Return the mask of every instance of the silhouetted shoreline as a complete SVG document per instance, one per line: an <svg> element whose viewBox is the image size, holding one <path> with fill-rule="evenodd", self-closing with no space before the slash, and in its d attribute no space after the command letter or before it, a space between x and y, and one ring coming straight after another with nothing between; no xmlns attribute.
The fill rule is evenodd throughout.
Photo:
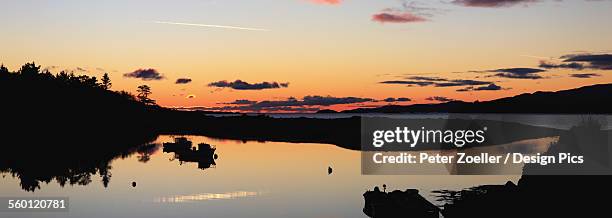
<svg viewBox="0 0 612 218"><path fill-rule="evenodd" d="M286 142L303 143L317 143L332 144L344 148L355 150L361 150L361 125L362 119L377 119L389 122L399 121L398 119L382 118L366 118L356 117L332 119L300 118L274 118L263 115L259 116L233 116L221 117L207 116L197 112L171 111L171 115L161 116L160 134L175 135L199 135L216 138L239 140ZM471 126L490 126L488 134L490 138L479 146L503 144L521 140L547 137L559 135L560 130L499 121L461 119L401 119L402 123L409 123L409 128L418 129L425 125L436 124L450 129ZM431 145L415 147L414 150L453 149L451 145L435 145Z"/></svg>

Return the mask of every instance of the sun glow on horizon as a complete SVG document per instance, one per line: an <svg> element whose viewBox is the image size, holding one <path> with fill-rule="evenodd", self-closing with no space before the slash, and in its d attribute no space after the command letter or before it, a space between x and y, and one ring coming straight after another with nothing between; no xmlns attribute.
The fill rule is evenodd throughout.
<svg viewBox="0 0 612 218"><path fill-rule="evenodd" d="M524 7L517 5L466 5L418 0L406 5L393 1L272 1L192 2L185 4L170 2L129 2L113 0L102 3L90 1L77 3L59 0L53 2L53 7L35 2L12 2L4 5L6 13L0 14L0 23L9 34L0 35L0 47L4 48L0 61L14 72L24 63L34 61L55 73L64 70L99 78L107 72L113 83L112 90L123 90L136 93L136 87L146 84L152 88L151 98L165 107L189 107L222 108L235 101L280 103L284 108L277 107L267 112L297 112L284 110L289 106L310 112L320 109L346 110L361 107L438 103L442 100L483 101L539 91L554 91L612 82L611 67L592 57L572 62L570 55L612 54L612 29L603 28L611 18L612 1L539 1ZM330 96L330 102L290 103L288 99L302 100L308 96ZM425 18L419 22L410 22L404 14ZM372 99L372 101L346 102L344 98ZM378 20L372 21L372 15L381 15ZM384 100L406 98L411 101ZM36 13L18 13L33 9Z"/></svg>

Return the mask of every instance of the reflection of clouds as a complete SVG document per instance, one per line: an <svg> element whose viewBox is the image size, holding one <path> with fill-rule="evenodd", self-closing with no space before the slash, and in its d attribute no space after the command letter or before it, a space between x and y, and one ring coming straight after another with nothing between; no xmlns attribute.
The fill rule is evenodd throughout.
<svg viewBox="0 0 612 218"><path fill-rule="evenodd" d="M261 192L241 191L236 192L218 193L207 193L188 195L180 195L165 197L156 198L154 202L163 203L180 203L198 201L216 200L231 199L241 198L248 197L256 196L261 194Z"/></svg>

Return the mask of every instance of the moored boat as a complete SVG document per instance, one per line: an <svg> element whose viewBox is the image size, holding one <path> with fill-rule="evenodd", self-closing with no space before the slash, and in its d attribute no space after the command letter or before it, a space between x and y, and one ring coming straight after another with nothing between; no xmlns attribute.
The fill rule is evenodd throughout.
<svg viewBox="0 0 612 218"><path fill-rule="evenodd" d="M169 142L163 143L163 145L164 151L168 152L172 152L184 150L190 150L192 147L192 142L190 141L185 137L176 137L178 138L174 138L174 142Z"/></svg>

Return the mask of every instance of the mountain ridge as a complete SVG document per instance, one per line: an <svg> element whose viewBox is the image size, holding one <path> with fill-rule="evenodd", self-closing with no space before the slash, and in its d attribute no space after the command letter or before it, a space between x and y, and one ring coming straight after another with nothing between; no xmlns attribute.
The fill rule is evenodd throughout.
<svg viewBox="0 0 612 218"><path fill-rule="evenodd" d="M488 101L476 102L453 101L449 102L434 104L394 105L389 105L373 108L360 108L342 111L339 113L539 113L562 114L579 114L583 113L594 114L608 114L612 113L612 104L609 100L612 95L612 83L585 86L572 89L556 91L538 91L531 93L525 93L510 97L506 97Z"/></svg>

